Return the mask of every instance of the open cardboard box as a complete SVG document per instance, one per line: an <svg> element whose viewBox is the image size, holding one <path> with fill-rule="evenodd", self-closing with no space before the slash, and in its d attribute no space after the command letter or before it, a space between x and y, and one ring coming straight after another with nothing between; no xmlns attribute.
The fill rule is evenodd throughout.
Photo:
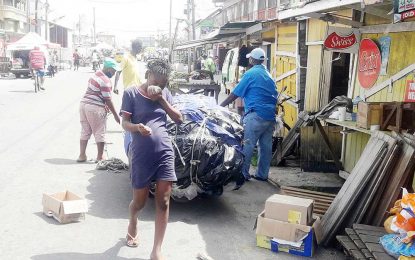
<svg viewBox="0 0 415 260"><path fill-rule="evenodd" d="M316 244L319 244L321 237L321 222L319 217L315 217L311 226L301 225L265 218L265 211L258 216L256 226L257 246L269 249L275 252L285 251L291 254L310 257L313 255ZM295 247L288 244L279 243L273 239L297 242L301 242L299 247Z"/></svg>
<svg viewBox="0 0 415 260"><path fill-rule="evenodd" d="M88 210L88 206L86 200L73 193L69 191L60 192L53 194L43 194L42 202L43 208L43 213L46 215L54 218L61 223L66 223L75 222L85 218L85 214Z"/></svg>
<svg viewBox="0 0 415 260"><path fill-rule="evenodd" d="M267 199L265 203L265 217L269 219L273 219L291 223L294 224L308 225L312 222L312 217L313 205L314 201L310 199L307 199L284 195L274 194Z"/></svg>

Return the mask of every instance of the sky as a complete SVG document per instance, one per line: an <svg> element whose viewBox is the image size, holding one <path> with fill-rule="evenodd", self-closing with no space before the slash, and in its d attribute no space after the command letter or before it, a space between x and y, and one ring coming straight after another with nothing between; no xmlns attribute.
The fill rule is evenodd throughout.
<svg viewBox="0 0 415 260"><path fill-rule="evenodd" d="M164 34L169 34L169 12L170 14L169 0L48 0L50 5L49 20L76 28L75 27L80 15L82 33L92 33L93 8L95 7L96 24L96 33L102 32L116 34L118 43L125 44L130 40L138 36L144 36ZM210 0L195 0L196 10L196 20L205 17L214 11L216 8ZM176 23L175 18L185 18L186 16L183 12L186 5L186 0L173 0L173 17L172 28L173 34Z"/></svg>

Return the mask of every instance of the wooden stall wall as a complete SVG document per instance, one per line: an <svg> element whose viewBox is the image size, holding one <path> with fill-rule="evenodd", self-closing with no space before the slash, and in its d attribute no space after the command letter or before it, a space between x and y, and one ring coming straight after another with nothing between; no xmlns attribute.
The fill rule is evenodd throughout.
<svg viewBox="0 0 415 260"><path fill-rule="evenodd" d="M320 132L312 126L306 127L301 127L301 158L300 162L302 170L307 171L336 172L338 172L338 170L327 146L322 140ZM341 143L342 137L340 133L343 127L333 126L325 126L324 129L328 137L331 144L333 144L333 148L338 158L340 158L341 152Z"/></svg>
<svg viewBox="0 0 415 260"><path fill-rule="evenodd" d="M296 70L296 59L297 29L297 23L290 23L286 24L278 24L275 31L276 37L275 44L275 59L273 64L275 79L291 71ZM297 100L296 74L295 73L277 82L278 91L280 92L284 86L287 86L286 95L292 97L292 100ZM284 106L285 110L285 114L284 119L287 124L292 127L297 120L298 112L297 107L291 102L285 102Z"/></svg>
<svg viewBox="0 0 415 260"><path fill-rule="evenodd" d="M362 34L362 38L369 38L377 42L380 37L385 36L391 36L391 41L387 72L385 76L380 76L374 86L388 79L393 75L411 64L415 63L415 53L414 49L415 43L415 32L398 32L394 33ZM370 136L362 133L356 133L354 134L348 134L346 138L345 170L350 172L353 168L360 157L363 149ZM401 79L393 83L393 87L390 92L388 87L380 91L367 99L368 102L380 102L403 101L406 87L406 82L415 78L414 73L411 73ZM390 21L372 16L367 15L365 19L365 25L372 25L390 23ZM354 86L353 97L365 95L365 91L360 85L358 80L356 78Z"/></svg>

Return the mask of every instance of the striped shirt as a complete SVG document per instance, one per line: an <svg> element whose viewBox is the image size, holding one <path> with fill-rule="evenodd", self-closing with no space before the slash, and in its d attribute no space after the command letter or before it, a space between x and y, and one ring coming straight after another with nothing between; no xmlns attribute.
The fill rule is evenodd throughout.
<svg viewBox="0 0 415 260"><path fill-rule="evenodd" d="M111 100L111 96L112 86L110 79L101 71L97 71L89 80L88 87L84 96L80 102L84 103L101 106L102 107L106 107L105 101Z"/></svg>

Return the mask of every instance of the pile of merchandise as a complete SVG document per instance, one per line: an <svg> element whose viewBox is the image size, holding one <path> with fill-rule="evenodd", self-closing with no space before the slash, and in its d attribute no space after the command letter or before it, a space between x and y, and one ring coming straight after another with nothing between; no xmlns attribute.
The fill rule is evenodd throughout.
<svg viewBox="0 0 415 260"><path fill-rule="evenodd" d="M386 220L384 224L386 231L390 233L380 238L380 243L384 248L386 252L397 259L415 259L415 193L410 193L405 189L403 189L403 195L401 200L396 201L394 207L390 211L393 215Z"/></svg>
<svg viewBox="0 0 415 260"><path fill-rule="evenodd" d="M169 121L167 128L172 140L175 153L175 168L178 181L174 184L172 195L173 199L180 199L191 200L201 194L214 195L221 195L223 191L223 187L231 182L240 181L243 177L241 170L243 161L242 146L243 132L243 128L240 123L240 118L237 114L217 105L214 98L201 95L179 95L174 97L174 106L181 111L185 121L179 125Z"/></svg>

